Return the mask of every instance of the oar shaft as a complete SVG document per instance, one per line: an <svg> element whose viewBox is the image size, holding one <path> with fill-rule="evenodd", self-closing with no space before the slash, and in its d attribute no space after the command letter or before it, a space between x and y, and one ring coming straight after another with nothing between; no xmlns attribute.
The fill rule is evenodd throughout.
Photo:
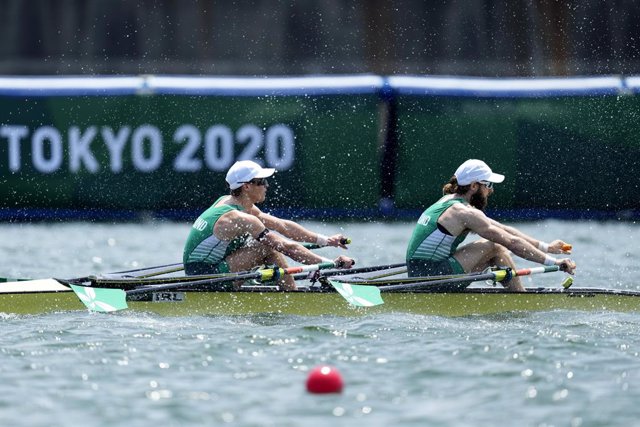
<svg viewBox="0 0 640 427"><path fill-rule="evenodd" d="M224 277L191 281L180 282L163 285L151 286L147 286L126 291L127 295L137 294L167 290L182 287L191 287L201 285L210 285L220 283L231 282L239 280L245 280L258 279L262 281L268 281L281 276L337 267L334 262L325 262L317 264L289 267L284 269L280 268L272 268L260 270L253 272L248 272L228 275Z"/></svg>
<svg viewBox="0 0 640 427"><path fill-rule="evenodd" d="M108 274L117 275L115 274L121 275L135 273L141 273L133 276L140 277L163 274L171 272L175 272L180 271L184 269L183 263L175 263L163 265L130 270L121 271L110 273Z"/></svg>
<svg viewBox="0 0 640 427"><path fill-rule="evenodd" d="M381 286L380 289L382 292L386 291L407 289L420 288L426 288L438 285L457 283L470 283L478 281L492 280L501 282L508 278L509 272L504 269L480 274L474 273L464 276L453 278L434 280L429 280L425 277L425 282ZM560 271L560 266L552 265L554 266L544 266L528 268L511 271L511 276L522 276Z"/></svg>
<svg viewBox="0 0 640 427"><path fill-rule="evenodd" d="M515 276L521 276L546 273L552 272L556 272L560 270L560 267L556 265L550 266L541 266L535 267L516 270L514 273Z"/></svg>
<svg viewBox="0 0 640 427"><path fill-rule="evenodd" d="M424 282L407 283L405 284L389 285L379 286L381 292L396 290L412 289L417 288L425 288L434 287L437 285L460 283L469 283L477 281L490 280L495 280L496 275L493 273L486 273L467 276L462 276L454 278L431 280L426 276Z"/></svg>
<svg viewBox="0 0 640 427"><path fill-rule="evenodd" d="M404 267L407 265L404 263L393 264L376 266L354 268L334 270L328 271L321 273L322 276L327 277L343 275L347 275L372 272L379 271L389 270L391 269ZM303 279L307 276L297 274L293 277L296 279Z"/></svg>

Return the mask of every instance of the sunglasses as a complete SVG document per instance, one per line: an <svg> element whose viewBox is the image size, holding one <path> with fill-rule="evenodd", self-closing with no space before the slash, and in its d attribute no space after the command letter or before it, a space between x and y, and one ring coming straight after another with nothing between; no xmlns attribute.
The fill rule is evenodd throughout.
<svg viewBox="0 0 640 427"><path fill-rule="evenodd" d="M489 189L492 189L493 187L494 182L484 181L479 181L479 183L485 186Z"/></svg>
<svg viewBox="0 0 640 427"><path fill-rule="evenodd" d="M253 184L259 186L267 186L268 184L267 178L256 178L244 183L248 183Z"/></svg>

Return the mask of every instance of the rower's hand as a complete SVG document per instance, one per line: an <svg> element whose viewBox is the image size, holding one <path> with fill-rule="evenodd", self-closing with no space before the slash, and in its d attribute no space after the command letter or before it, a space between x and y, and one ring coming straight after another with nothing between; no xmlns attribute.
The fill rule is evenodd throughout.
<svg viewBox="0 0 640 427"><path fill-rule="evenodd" d="M341 234L335 234L337 235L330 236L327 240L327 246L339 247L343 249L348 249L347 244L351 242L351 240L343 235Z"/></svg>
<svg viewBox="0 0 640 427"><path fill-rule="evenodd" d="M346 269L351 268L354 264L355 266L355 262L356 261L351 258L344 256L338 256L334 261L334 262L338 268L342 268Z"/></svg>
<svg viewBox="0 0 640 427"><path fill-rule="evenodd" d="M574 261L569 258L565 258L563 259L559 259L556 261L556 265L560 266L560 270L572 275L575 274L576 264Z"/></svg>
<svg viewBox="0 0 640 427"><path fill-rule="evenodd" d="M548 253L559 254L571 254L572 249L572 245L565 242L561 240L555 240L550 243L549 244L548 249Z"/></svg>

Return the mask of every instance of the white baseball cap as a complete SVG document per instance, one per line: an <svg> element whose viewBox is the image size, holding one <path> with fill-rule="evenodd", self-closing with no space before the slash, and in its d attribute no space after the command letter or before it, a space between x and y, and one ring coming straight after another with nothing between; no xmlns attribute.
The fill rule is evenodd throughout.
<svg viewBox="0 0 640 427"><path fill-rule="evenodd" d="M469 185L474 182L486 181L494 183L500 183L504 181L505 176L500 174L494 173L492 171L486 163L480 160L474 159L469 159L459 166L455 173L458 184L462 186Z"/></svg>
<svg viewBox="0 0 640 427"><path fill-rule="evenodd" d="M235 162L228 171L226 177L226 181L232 190L239 188L245 183L247 183L256 178L266 178L272 176L275 172L275 168L263 168L255 162L248 160Z"/></svg>

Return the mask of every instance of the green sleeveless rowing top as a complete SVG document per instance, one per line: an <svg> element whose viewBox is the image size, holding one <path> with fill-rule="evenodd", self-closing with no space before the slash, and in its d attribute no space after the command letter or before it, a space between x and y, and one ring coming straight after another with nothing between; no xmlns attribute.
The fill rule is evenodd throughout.
<svg viewBox="0 0 640 427"><path fill-rule="evenodd" d="M463 198L454 198L443 200L443 198L425 210L420 217L414 229L407 248L406 257L406 261L418 259L435 262L439 262L447 259L453 255L457 248L468 235L468 231L463 232L458 236L453 236L442 231L437 225L438 219L448 208L457 203L469 204Z"/></svg>
<svg viewBox="0 0 640 427"><path fill-rule="evenodd" d="M195 262L216 265L222 261L231 253L243 245L248 237L248 235L242 236L231 241L226 241L218 239L213 233L213 229L218 219L224 214L233 210L243 211L242 206L225 204L216 206L224 196L222 196L209 208L199 216L192 226L184 248L183 257L183 264L193 263Z"/></svg>

